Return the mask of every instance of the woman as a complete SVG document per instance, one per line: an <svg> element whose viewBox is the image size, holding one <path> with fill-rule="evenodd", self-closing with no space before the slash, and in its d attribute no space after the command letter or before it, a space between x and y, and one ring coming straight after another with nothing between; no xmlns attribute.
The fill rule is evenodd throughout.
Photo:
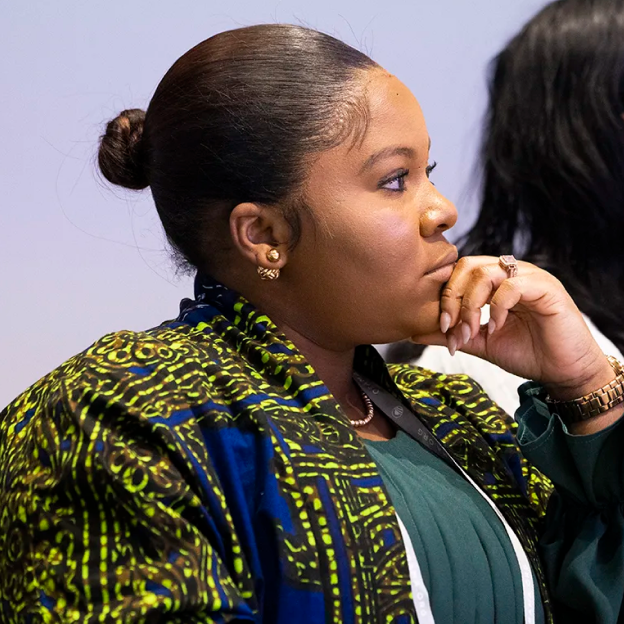
<svg viewBox="0 0 624 624"><path fill-rule="evenodd" d="M545 7L519 33L494 60L491 71L489 108L482 147L483 189L481 209L476 223L460 243L460 255L490 255L509 251L555 274L573 297L605 353L620 357L624 349L624 332L619 311L624 304L624 263L618 249L624 230L624 16L623 0L560 0ZM518 404L517 387L523 381L463 353L453 360L446 351L436 347L423 351L404 345L390 348L389 361L397 362L418 361L419 365L446 373L465 373L477 379L500 405L512 414Z"/></svg>
<svg viewBox="0 0 624 624"><path fill-rule="evenodd" d="M560 282L539 268L507 258L458 258L443 234L456 222L455 208L429 183L429 138L419 105L406 87L363 54L326 35L296 26L268 25L229 31L208 39L182 56L162 79L146 111L126 110L108 124L98 153L101 170L112 183L135 189L150 187L168 237L180 256L198 269L195 300L183 300L178 318L146 332L119 332L105 337L33 386L2 413L0 428L0 605L3 621L244 622L552 622L554 610L565 620L616 622L622 596L621 507L607 504L620 495L614 479L591 480L602 473L618 475L624 377L618 363L606 361ZM457 344L535 382L524 389L522 431L467 378L438 376L405 365L388 369L370 344L410 337L429 343ZM493 314L489 329L479 327L479 309L491 297ZM613 395L593 411L587 400L611 388ZM571 435L548 409L565 417Z"/></svg>

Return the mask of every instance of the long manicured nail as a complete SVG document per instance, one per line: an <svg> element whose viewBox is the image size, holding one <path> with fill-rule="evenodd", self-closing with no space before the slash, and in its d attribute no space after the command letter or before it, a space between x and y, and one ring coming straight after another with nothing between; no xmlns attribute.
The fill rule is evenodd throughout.
<svg viewBox="0 0 624 624"><path fill-rule="evenodd" d="M449 352L451 356L454 356L456 352L458 344L455 336L453 335L452 335L448 337L447 343L447 347Z"/></svg>
<svg viewBox="0 0 624 624"><path fill-rule="evenodd" d="M462 345L465 345L470 340L471 336L471 330L470 326L466 323L462 323L461 325L461 329L462 339L463 340Z"/></svg>
<svg viewBox="0 0 624 624"><path fill-rule="evenodd" d="M495 319L490 318L488 322L488 335L492 335L493 333L496 329L496 322L493 320Z"/></svg>
<svg viewBox="0 0 624 624"><path fill-rule="evenodd" d="M441 332L445 334L448 330L450 326L451 318L450 314L447 312L442 312L440 316L440 328Z"/></svg>

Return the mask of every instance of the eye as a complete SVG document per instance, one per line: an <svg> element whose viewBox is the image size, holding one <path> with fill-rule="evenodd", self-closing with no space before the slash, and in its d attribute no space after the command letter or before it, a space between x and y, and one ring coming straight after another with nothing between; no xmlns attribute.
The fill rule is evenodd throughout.
<svg viewBox="0 0 624 624"><path fill-rule="evenodd" d="M409 170L402 170L397 173L391 177L386 179L379 184L379 188L387 190L394 192L401 192L405 191L405 179L409 173Z"/></svg>
<svg viewBox="0 0 624 624"><path fill-rule="evenodd" d="M425 170L427 177L428 178L429 178L432 172L436 167L437 166L437 162L435 160L433 163L427 166Z"/></svg>

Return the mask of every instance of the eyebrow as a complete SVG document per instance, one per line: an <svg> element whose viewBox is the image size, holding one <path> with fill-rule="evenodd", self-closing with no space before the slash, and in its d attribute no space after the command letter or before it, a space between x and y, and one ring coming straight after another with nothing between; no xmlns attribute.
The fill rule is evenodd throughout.
<svg viewBox="0 0 624 624"><path fill-rule="evenodd" d="M363 165L360 171L360 175L371 169L378 161L398 155L413 158L417 152L413 148L402 146L397 146L395 147L391 147L385 148L371 155ZM429 138L428 146L429 150L431 146L431 138Z"/></svg>

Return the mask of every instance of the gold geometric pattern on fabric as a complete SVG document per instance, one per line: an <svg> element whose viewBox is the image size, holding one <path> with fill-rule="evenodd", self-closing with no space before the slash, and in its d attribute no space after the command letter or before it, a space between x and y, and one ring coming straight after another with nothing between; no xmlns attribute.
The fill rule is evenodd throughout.
<svg viewBox="0 0 624 624"><path fill-rule="evenodd" d="M406 557L395 513L376 466L341 409L307 362L269 321L241 299L233 304L231 315L205 305L192 311L193 316L143 333L121 332L106 336L33 386L0 414L0 615L3 622L48 621L198 622L252 620L262 611L278 622L297 614L298 622L416 623ZM475 383L462 376L446 377L408 367L387 369L372 348L358 349L355 366L415 410L461 465L491 497L519 535L543 586L543 575L535 553L535 535L552 487L523 461L512 434L516 425L488 400ZM526 496L519 481L529 483Z"/></svg>
<svg viewBox="0 0 624 624"><path fill-rule="evenodd" d="M355 622L389 621L415 622L406 561L394 512L375 466L343 414L326 391L305 404L280 405L279 400L321 385L310 367L303 376L287 354L260 358L260 371L200 327L179 326L138 334L123 332L107 336L34 385L2 413L0 428L0 599L6 604L4 622L20 622L30 615L45 622L60 613L66 621L142 621L157 612L195 614L195 621L204 621L225 609L252 613L258 602L249 562L222 479L206 447L206 437L217 431L239 431L269 440L274 452L269 468L288 511L289 529L280 516L272 517L272 528L285 581L295 588L321 591L326 599L326 622L343 621L345 605L349 603ZM280 368L281 388L266 382L263 371ZM337 579L337 568L347 562L349 591L345 592L345 578ZM247 354L257 355L258 345L246 345ZM222 553L214 546L215 537L226 545ZM232 409L247 400L249 407Z"/></svg>

